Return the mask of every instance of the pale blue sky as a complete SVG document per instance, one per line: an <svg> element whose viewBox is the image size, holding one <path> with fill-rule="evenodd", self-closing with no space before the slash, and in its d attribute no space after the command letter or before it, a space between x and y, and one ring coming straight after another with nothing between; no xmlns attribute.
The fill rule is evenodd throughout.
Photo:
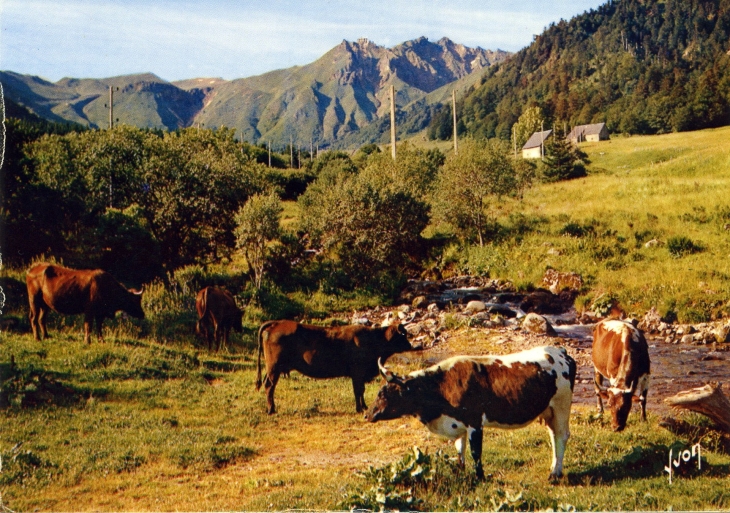
<svg viewBox="0 0 730 513"><path fill-rule="evenodd" d="M167 0L0 0L0 69L35 75L55 82L63 77L101 78L134 73L151 72L168 81L201 77L242 78L273 70L312 62L344 39L351 41L364 37L380 45L389 47L422 35L434 41L444 36L468 46L516 51L525 46L552 21L567 19L602 4L608 0L525 0L521 2L490 0L404 0L332 1Z"/></svg>

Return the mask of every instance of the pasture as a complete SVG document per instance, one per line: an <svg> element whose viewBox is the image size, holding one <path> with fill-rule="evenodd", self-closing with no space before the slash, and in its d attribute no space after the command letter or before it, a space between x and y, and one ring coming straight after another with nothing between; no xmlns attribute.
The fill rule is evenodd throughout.
<svg viewBox="0 0 730 513"><path fill-rule="evenodd" d="M469 455L465 471L456 466L454 445L429 433L418 421L409 418L369 425L356 413L349 379L313 380L294 373L280 381L276 391L278 414L267 416L264 392L255 391L255 333L261 320L294 316L322 322L350 320L353 310L387 304L389 300L361 291L344 293L334 290L279 292L272 301L246 310L243 336L234 333L230 350L210 355L193 336L195 281L202 271L192 265L167 280L147 284L143 306L148 318L141 322L119 318L106 324L105 343L83 344L79 318L63 318L51 313L50 339L36 343L28 331L22 270L3 270L5 303L0 346L0 494L1 506L17 511L326 510L371 509L468 510L730 510L730 456L719 451L711 438L702 439L702 470L684 464L670 486L665 469L671 449L683 449L695 442L677 437L660 426L662 396L649 390L648 423L640 423L635 407L624 432L612 433L608 413L597 417L593 403L574 403L563 480L549 484L550 446L546 429L537 423L516 431L485 430L483 458L486 481L475 481ZM730 127L715 130L650 137L615 137L609 142L584 145L592 161L587 178L552 184L539 184L525 192L523 200L500 203L495 216L504 230L486 247L446 247L438 262L444 271L473 273L511 280L520 291L539 286L546 267L581 273L587 289L576 301L577 309L589 308L601 295L616 297L629 312L640 317L651 306L686 323L727 316L730 306L730 232L724 226L730 222ZM446 324L446 338L434 349L393 357L387 364L400 374L424 367L433 359L462 354L509 353L511 333ZM204 276L216 283L244 282L236 260ZM674 255L667 248L668 240L683 235L702 250ZM296 204L286 203L283 225L294 226L299 215ZM382 382L368 383L364 400L371 405ZM542 338L540 344L561 344L559 339ZM687 416L694 424L707 424L701 417ZM430 226L425 234L437 234L442 227ZM664 245L645 247L654 238Z"/></svg>
<svg viewBox="0 0 730 513"><path fill-rule="evenodd" d="M4 505L15 510L225 510L346 509L356 506L379 509L378 499L391 507L404 507L407 495L412 497L411 508L431 510L505 509L608 510L727 509L730 505L727 478L730 468L730 456L712 452L706 441L701 472L687 467L689 475L676 477L671 486L663 470L670 447L685 447L687 443L658 426L655 404L660 398L649 396L649 423L640 424L635 410L624 433L611 432L608 414L598 419L592 406L574 405L565 463L566 475L557 485L548 484L550 446L545 428L537 424L515 431L485 430L483 461L487 480L475 482L470 457L464 472L455 465L453 444L432 435L413 418L370 424L355 412L349 379L313 380L295 373L281 381L277 390L279 414L267 416L264 393L254 391L255 355L249 336L234 352L212 355L181 344L161 344L124 336L109 337L105 344L84 345L78 331L52 332L52 338L38 343L29 335L6 335L0 350L3 376L17 376L5 397L9 402L0 421L0 452L3 461L0 488ZM400 373L424 366L425 354L394 357L391 366ZM414 479L413 446L431 458L420 466L425 478ZM469 345L474 353L494 350L486 335L482 347L471 332ZM368 384L365 399L371 404L381 382ZM455 348L466 334L453 334ZM8 369L11 354L17 370ZM405 485L390 484L391 475ZM34 397L44 404L33 405Z"/></svg>

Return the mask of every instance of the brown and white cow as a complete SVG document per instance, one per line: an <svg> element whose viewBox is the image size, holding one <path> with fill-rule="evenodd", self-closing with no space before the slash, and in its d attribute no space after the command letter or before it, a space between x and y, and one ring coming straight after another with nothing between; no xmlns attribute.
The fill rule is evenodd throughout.
<svg viewBox="0 0 730 513"><path fill-rule="evenodd" d="M399 324L373 328L360 325L341 326L328 328L302 324L289 320L267 321L259 328L256 390L261 387L261 352L265 355L266 370L265 385L269 414L275 414L274 391L280 375L295 370L309 377L320 378L351 377L357 412L363 412L367 407L364 400L365 384L378 376L378 359L386 360L394 354L413 350L404 327Z"/></svg>
<svg viewBox="0 0 730 513"><path fill-rule="evenodd" d="M543 419L549 431L553 450L550 478L562 476L563 458L569 434L569 421L576 370L576 363L563 348L544 346L502 356L458 356L450 358L424 370L414 372L400 378L381 365L381 372L388 383L379 391L375 402L366 415L366 420L374 422L399 418L406 415L415 416L432 432L455 441L460 463L464 464L467 437L474 462L477 477L483 480L484 474L481 462L483 427L514 429L526 426L538 418Z"/></svg>
<svg viewBox="0 0 730 513"><path fill-rule="evenodd" d="M637 399L641 404L641 420L646 421L646 404L650 374L650 362L647 343L642 331L629 322L616 319L605 319L595 325L593 332L592 358L595 370L594 384L599 412L603 412L602 398L607 399L607 405L612 414L612 428L616 431L621 431L625 428L630 409L637 390L641 396ZM603 377L609 379L610 387L603 388Z"/></svg>
<svg viewBox="0 0 730 513"><path fill-rule="evenodd" d="M196 298L196 308L199 319L196 325L196 333L205 335L209 351L214 347L217 352L220 348L222 338L224 348L227 344L231 328L240 333L243 331L242 322L243 313L237 306L233 297L229 291L215 287L210 286L200 290ZM213 327L213 344L211 343L210 328Z"/></svg>
<svg viewBox="0 0 730 513"><path fill-rule="evenodd" d="M44 317L50 309L62 315L73 315L84 314L85 342L90 343L90 332L95 319L98 337L102 341L102 325L104 318L114 318L117 311L121 310L136 318L144 318L141 302L142 291L128 290L118 282L108 273L102 270L76 270L45 263L40 263L31 268L26 275L26 280L30 310L29 317L34 337L37 341L48 336Z"/></svg>

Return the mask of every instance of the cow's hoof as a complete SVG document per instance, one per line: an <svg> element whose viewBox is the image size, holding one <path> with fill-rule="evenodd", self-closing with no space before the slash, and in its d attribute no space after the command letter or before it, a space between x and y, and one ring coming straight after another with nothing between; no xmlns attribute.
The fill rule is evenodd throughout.
<svg viewBox="0 0 730 513"><path fill-rule="evenodd" d="M557 474L551 473L548 480L550 484L557 484L563 478L563 474L561 473Z"/></svg>

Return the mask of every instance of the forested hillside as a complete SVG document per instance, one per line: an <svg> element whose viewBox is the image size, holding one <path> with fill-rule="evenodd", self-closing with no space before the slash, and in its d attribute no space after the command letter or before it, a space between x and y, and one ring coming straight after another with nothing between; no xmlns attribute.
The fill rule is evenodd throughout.
<svg viewBox="0 0 730 513"><path fill-rule="evenodd" d="M730 123L730 0L611 0L601 7L567 21L552 24L528 46L503 63L488 70L481 83L457 105L459 131L477 136L509 138L512 126L526 107L539 105L547 120L571 125L606 121L610 131L638 134L662 133L720 126ZM433 138L448 138L453 130L451 108L446 105L432 122L429 131Z"/></svg>

